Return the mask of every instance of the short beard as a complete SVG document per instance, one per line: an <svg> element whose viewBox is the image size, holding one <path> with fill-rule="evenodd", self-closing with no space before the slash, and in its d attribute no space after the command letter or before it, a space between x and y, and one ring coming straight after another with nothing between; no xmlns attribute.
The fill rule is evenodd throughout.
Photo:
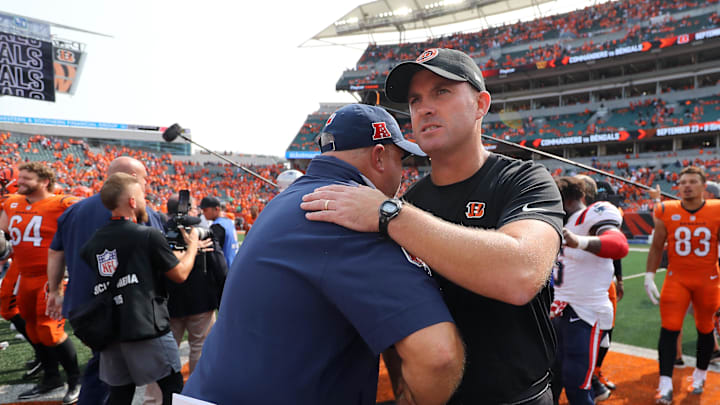
<svg viewBox="0 0 720 405"><path fill-rule="evenodd" d="M135 209L136 222L140 224L142 224L147 223L149 218L146 209L144 208L145 207L141 208L140 207Z"/></svg>
<svg viewBox="0 0 720 405"><path fill-rule="evenodd" d="M18 188L17 193L23 195L30 195L36 192L39 188L39 186L32 187L25 185L20 185L22 186L18 186Z"/></svg>

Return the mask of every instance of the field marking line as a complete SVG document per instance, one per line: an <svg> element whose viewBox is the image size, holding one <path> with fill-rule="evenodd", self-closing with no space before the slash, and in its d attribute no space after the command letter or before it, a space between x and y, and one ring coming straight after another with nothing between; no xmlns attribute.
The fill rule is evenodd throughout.
<svg viewBox="0 0 720 405"><path fill-rule="evenodd" d="M623 276L623 280L633 279L635 278L644 277L645 273L645 272L641 273L640 273L624 277ZM667 270L665 269L660 269L655 273L659 273L664 272Z"/></svg>
<svg viewBox="0 0 720 405"><path fill-rule="evenodd" d="M657 349L651 349L622 343L613 341L610 346L610 351L626 354L653 360L658 360L658 354ZM682 356L686 365L683 367L687 367L691 364L696 364L696 359L695 357L683 354ZM720 372L720 363L716 362L711 362L708 367L708 371L712 371L717 373Z"/></svg>
<svg viewBox="0 0 720 405"><path fill-rule="evenodd" d="M649 248L643 248L631 247L630 246L629 251L636 252L649 252Z"/></svg>

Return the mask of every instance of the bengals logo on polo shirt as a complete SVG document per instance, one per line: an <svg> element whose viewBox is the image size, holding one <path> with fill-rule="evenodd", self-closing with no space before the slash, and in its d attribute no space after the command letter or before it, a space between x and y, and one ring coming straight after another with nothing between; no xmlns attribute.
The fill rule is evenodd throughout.
<svg viewBox="0 0 720 405"><path fill-rule="evenodd" d="M485 202L468 202L466 206L466 217L470 219L478 219L484 217L485 206Z"/></svg>

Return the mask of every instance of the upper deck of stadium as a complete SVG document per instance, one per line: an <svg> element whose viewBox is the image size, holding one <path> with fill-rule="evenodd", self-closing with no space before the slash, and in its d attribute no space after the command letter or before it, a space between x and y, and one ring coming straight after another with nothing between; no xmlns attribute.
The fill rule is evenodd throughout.
<svg viewBox="0 0 720 405"><path fill-rule="evenodd" d="M483 134L544 149L568 157L626 155L703 148L710 150L719 146L717 122L720 118L720 45L720 2L713 0L707 2L658 0L649 1L629 0L602 3L576 11L469 32L452 34L413 43L405 42L382 45L370 43L354 68L343 73L335 88L355 93L363 102L384 104L395 110L405 110L406 106L394 104L385 99L383 92L385 76L394 65L405 59L412 59L428 47L448 47L461 49L470 54L483 70L493 101L490 112L483 121ZM330 112L321 108L309 116L288 148L287 158L311 157L316 148L313 141ZM407 136L412 136L407 118L401 113L397 117Z"/></svg>

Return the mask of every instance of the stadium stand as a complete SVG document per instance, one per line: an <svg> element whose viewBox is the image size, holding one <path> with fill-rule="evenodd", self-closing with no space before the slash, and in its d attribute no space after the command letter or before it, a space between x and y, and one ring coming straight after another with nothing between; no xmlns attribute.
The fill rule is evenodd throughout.
<svg viewBox="0 0 720 405"><path fill-rule="evenodd" d="M253 209L258 212L277 194L274 188L236 168L224 163L199 162L176 160L169 154L157 154L137 149L106 144L102 149L90 148L86 142L70 138L55 138L42 135L32 135L20 133L2 132L0 136L0 166L13 166L26 161L43 161L49 163L56 172L59 184L64 192L87 196L99 191L109 163L117 156L126 155L140 159L146 164L151 182L147 196L153 208L165 212L167 199L181 189L189 189L197 202L207 195L214 195L226 203L226 211L233 215L249 218ZM260 166L254 166L250 168L266 178L273 179L284 169L284 165L277 163Z"/></svg>
<svg viewBox="0 0 720 405"><path fill-rule="evenodd" d="M666 101L659 97L646 98L628 102L626 106L597 112L597 117L589 111L537 118L532 116L518 120L505 121L500 117L489 117L485 124L485 133L492 136L512 140L517 137L526 138L537 136L543 138L547 138L580 135L663 126L678 126L693 122L707 122L720 120L720 87L717 95L694 99Z"/></svg>
<svg viewBox="0 0 720 405"><path fill-rule="evenodd" d="M275 188L229 164L208 161L200 162L189 160L185 156L160 155L132 148L107 145L99 149L90 148L84 141L68 138L55 138L42 135L32 135L14 132L0 132L0 167L14 166L27 161L40 161L48 163L56 172L58 184L64 192L86 197L99 191L109 163L117 156L125 155L132 156L144 162L148 170L150 182L147 197L153 208L165 213L167 199L182 189L189 189L196 202L208 195L216 196L226 204L226 210L231 216L243 218L242 224L251 224L254 218L277 193ZM250 169L264 177L273 180L285 169L284 163L269 163L267 158L264 165L250 165ZM420 177L417 168L405 168L402 191Z"/></svg>
<svg viewBox="0 0 720 405"><path fill-rule="evenodd" d="M425 49L437 47L448 47L462 50L475 58L483 69L499 67L509 68L607 49L621 45L633 44L686 34L695 30L718 27L718 0L701 2L690 0L679 1L665 0L648 1L633 0L609 2L568 13L488 29L472 33L459 33L422 42L390 45L369 45L354 69L347 71L338 83L337 88L346 90L352 86L372 83L380 84L394 64L401 60L413 59Z"/></svg>
<svg viewBox="0 0 720 405"><path fill-rule="evenodd" d="M572 145L572 139L542 142L537 139L568 138L581 136L604 135L595 139L629 140L650 139L655 133L643 134L656 129L716 122L720 111L717 103L720 96L720 48L717 43L720 32L720 2L714 0L705 2L656 0L651 2L631 0L604 3L566 14L545 17L531 21L490 28L479 32L455 34L418 43L403 43L391 45L369 45L354 70L343 72L336 89L358 92L362 100L374 100L388 71L401 60L414 58L426 48L437 46L459 48L471 54L487 75L486 82L493 99L492 112L484 119L485 133L491 136L548 148ZM287 151L315 151L313 140L320 128L321 118L315 113L309 117ZM618 143L609 147L608 154L625 152L628 148L635 153L658 149L652 142L640 142L637 146ZM534 70L499 69L503 61L519 59ZM593 58L548 69L549 61L563 60L573 55ZM581 150L567 152L571 156L598 155L606 152L582 145ZM412 137L407 120L397 115L406 135ZM707 144L707 140L681 139L687 143ZM683 149L666 138L671 146L660 146L666 149ZM644 52L647 43L653 52ZM621 131L631 132L627 138Z"/></svg>
<svg viewBox="0 0 720 405"><path fill-rule="evenodd" d="M426 48L440 47L460 49L471 55L484 72L493 103L483 122L485 135L533 147L623 176L649 186L660 185L664 191L674 195L677 173L690 163L704 167L713 181L719 178L720 170L720 0L625 0L608 2L567 13L493 27L478 32L458 33L414 43L369 44L354 69L343 72L335 89L355 92L364 102L373 102L379 97L381 103L396 111L407 107L390 103L382 92L386 75L399 61L414 59ZM625 213L648 213L653 204L642 189L611 180ZM288 150L316 151L312 141L322 127L322 119L328 116L316 113L310 115ZM542 159L543 163L553 175L577 174L583 170L549 159ZM495 151L526 159L542 157L502 145L494 145L489 138L487 144ZM405 135L412 139L412 130L405 114L395 114ZM417 176L422 176L428 168L427 162L417 162ZM303 165L301 158L291 161L296 165Z"/></svg>
<svg viewBox="0 0 720 405"><path fill-rule="evenodd" d="M289 147L295 150L318 151L319 149L315 141L315 138L323 128L330 114L318 112L310 115L304 123L297 135Z"/></svg>

